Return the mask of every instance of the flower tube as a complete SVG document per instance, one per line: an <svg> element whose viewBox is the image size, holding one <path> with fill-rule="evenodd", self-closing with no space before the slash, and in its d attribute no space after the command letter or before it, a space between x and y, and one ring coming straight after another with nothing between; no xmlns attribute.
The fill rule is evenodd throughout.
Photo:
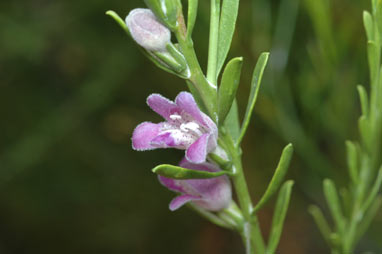
<svg viewBox="0 0 382 254"><path fill-rule="evenodd" d="M229 206L232 199L232 193L230 181L227 176L220 176L215 178L203 179L177 180L161 176L159 176L159 182L167 188L181 194L172 200L169 206L170 210L174 211L189 202L190 202L208 211L219 211ZM209 163L195 164L191 163L185 159L183 159L179 166L186 168L211 172L216 172L221 170L214 164Z"/></svg>

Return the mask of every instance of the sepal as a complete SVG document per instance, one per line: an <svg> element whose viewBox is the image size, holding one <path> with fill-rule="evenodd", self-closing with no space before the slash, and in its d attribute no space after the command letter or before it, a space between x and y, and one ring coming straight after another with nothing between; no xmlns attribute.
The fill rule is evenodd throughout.
<svg viewBox="0 0 382 254"><path fill-rule="evenodd" d="M205 179L218 177L224 175L229 174L229 172L225 171L211 172L198 170L183 168L184 167L175 166L167 164L162 164L152 169L152 173L153 172L159 175L167 177L173 179L183 180L190 179Z"/></svg>
<svg viewBox="0 0 382 254"><path fill-rule="evenodd" d="M114 19L121 28L130 36L131 36L130 32L125 22L115 11L109 10L106 12L106 16L107 15Z"/></svg>
<svg viewBox="0 0 382 254"><path fill-rule="evenodd" d="M145 0L146 5L151 9L159 20L171 30L174 31L178 26L178 15L182 8L181 3L179 0Z"/></svg>

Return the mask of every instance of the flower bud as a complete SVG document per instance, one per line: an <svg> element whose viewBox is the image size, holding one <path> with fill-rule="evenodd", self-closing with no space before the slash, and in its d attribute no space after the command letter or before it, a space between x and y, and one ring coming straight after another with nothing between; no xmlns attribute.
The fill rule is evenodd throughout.
<svg viewBox="0 0 382 254"><path fill-rule="evenodd" d="M139 8L131 11L125 20L126 24L130 31L130 33L133 38L138 44L144 48L149 51L166 51L166 46L170 41L171 37L171 33L169 29L159 22L155 15L150 9L145 9Z"/></svg>

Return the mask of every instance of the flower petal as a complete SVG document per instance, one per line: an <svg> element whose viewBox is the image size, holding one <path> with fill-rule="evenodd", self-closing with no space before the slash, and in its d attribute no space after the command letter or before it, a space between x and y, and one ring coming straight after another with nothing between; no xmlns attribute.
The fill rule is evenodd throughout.
<svg viewBox="0 0 382 254"><path fill-rule="evenodd" d="M149 122L143 122L136 127L133 133L132 139L132 143L133 149L140 151L143 150L150 150L155 149L157 148L153 146L152 147L151 142L154 138L158 136L160 129L161 124L156 124Z"/></svg>
<svg viewBox="0 0 382 254"><path fill-rule="evenodd" d="M187 194L186 194L175 197L173 200L172 200L169 206L170 210L173 211L179 208L188 202L197 200L201 200L200 199L199 197Z"/></svg>
<svg viewBox="0 0 382 254"><path fill-rule="evenodd" d="M185 192L184 188L180 185L178 180L173 179L162 176L158 176L158 179L162 185L171 190L176 192L183 193Z"/></svg>
<svg viewBox="0 0 382 254"><path fill-rule="evenodd" d="M183 158L181 162L179 164L180 167L197 170L211 172L216 172L220 171L219 167L217 165L210 163L206 162L198 164L195 164L190 162L185 158Z"/></svg>
<svg viewBox="0 0 382 254"><path fill-rule="evenodd" d="M195 200L195 204L209 211L219 211L229 206L232 200L232 192L231 187L228 182L224 183L225 182L221 182L221 183L217 185L203 196L204 197L198 200Z"/></svg>
<svg viewBox="0 0 382 254"><path fill-rule="evenodd" d="M217 145L217 134L218 136L217 130L216 132L212 132L208 139L207 149L207 153L209 153L216 149Z"/></svg>
<svg viewBox="0 0 382 254"><path fill-rule="evenodd" d="M207 148L209 138L210 134L206 133L199 137L199 139L194 142L186 151L186 159L190 162L198 164L198 163L202 163L206 161L207 153L208 153Z"/></svg>
<svg viewBox="0 0 382 254"><path fill-rule="evenodd" d="M166 132L164 133L159 135L154 138L151 142L152 146L154 146L157 148L163 148L174 147L176 146L175 139L172 137L171 132Z"/></svg>
<svg viewBox="0 0 382 254"><path fill-rule="evenodd" d="M199 108L193 97L191 93L185 92L180 92L176 98L175 100L175 104L181 109L189 114L196 120L203 125L208 126L205 120L206 115L204 115Z"/></svg>
<svg viewBox="0 0 382 254"><path fill-rule="evenodd" d="M170 122L170 115L177 111L181 111L180 110L176 104L159 94L151 94L147 99L147 103L151 109L160 115L165 119Z"/></svg>

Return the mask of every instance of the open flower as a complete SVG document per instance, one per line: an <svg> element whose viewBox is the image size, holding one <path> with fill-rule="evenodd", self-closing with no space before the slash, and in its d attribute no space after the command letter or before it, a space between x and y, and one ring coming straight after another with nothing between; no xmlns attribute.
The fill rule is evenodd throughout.
<svg viewBox="0 0 382 254"><path fill-rule="evenodd" d="M132 140L134 150L150 150L158 148L174 148L186 150L186 159L193 163L201 163L205 162L208 153L214 150L217 145L218 130L216 124L205 114L199 109L192 95L187 92L180 92L174 102L171 101L158 94L153 94L148 97L147 102L150 107L167 121L156 124L149 122L145 122L138 125L134 131Z"/></svg>
<svg viewBox="0 0 382 254"><path fill-rule="evenodd" d="M171 190L182 194L172 200L169 206L170 210L174 211L188 202L191 202L200 207L209 211L218 211L228 207L230 205L232 198L231 184L227 176L220 176L215 178L203 179L177 180L161 176L159 176L159 181L166 187ZM221 170L216 165L209 163L195 164L191 163L184 159L180 164L181 167L198 170L212 172L216 172Z"/></svg>

